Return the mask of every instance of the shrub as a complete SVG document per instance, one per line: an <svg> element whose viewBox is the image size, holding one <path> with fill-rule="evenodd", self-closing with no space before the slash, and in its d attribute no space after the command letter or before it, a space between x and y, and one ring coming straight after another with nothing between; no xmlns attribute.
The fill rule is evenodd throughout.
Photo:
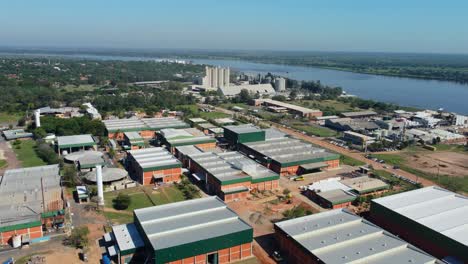
<svg viewBox="0 0 468 264"><path fill-rule="evenodd" d="M89 232L89 230L87 226L82 226L84 227L78 227L72 230L71 235L67 238L64 240L64 244L70 246L72 246L78 248L84 248L88 246L89 242L88 236Z"/></svg>
<svg viewBox="0 0 468 264"><path fill-rule="evenodd" d="M130 205L131 203L131 199L129 195L123 193L119 193L115 199L113 199L113 207L118 210L123 210L127 209Z"/></svg>

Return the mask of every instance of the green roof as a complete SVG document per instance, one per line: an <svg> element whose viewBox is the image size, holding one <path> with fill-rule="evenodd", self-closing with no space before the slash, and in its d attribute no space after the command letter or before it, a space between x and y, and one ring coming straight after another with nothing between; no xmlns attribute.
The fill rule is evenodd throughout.
<svg viewBox="0 0 468 264"><path fill-rule="evenodd" d="M42 222L39 220L35 220L37 221L33 221L25 223L19 224L15 224L13 225L0 227L0 232L5 232L9 231L18 230L22 229L35 227L42 226Z"/></svg>

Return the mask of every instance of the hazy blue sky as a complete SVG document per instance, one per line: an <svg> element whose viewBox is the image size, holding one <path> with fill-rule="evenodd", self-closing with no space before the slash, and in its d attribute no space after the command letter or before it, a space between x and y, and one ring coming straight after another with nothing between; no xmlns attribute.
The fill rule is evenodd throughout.
<svg viewBox="0 0 468 264"><path fill-rule="evenodd" d="M121 48L195 48L218 49L259 49L282 50L367 51L468 53L468 0L337 0L333 1L297 0L165 0L139 1L83 0L75 1L29 0L2 1L0 3L0 46L112 47Z"/></svg>

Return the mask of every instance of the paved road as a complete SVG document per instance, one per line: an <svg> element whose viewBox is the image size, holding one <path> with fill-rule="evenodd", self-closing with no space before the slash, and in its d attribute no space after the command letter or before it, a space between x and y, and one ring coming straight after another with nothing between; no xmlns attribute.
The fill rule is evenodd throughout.
<svg viewBox="0 0 468 264"><path fill-rule="evenodd" d="M262 122L272 126L278 129L283 132L295 137L319 146L350 157L363 162L367 164L372 165L375 169L379 170L383 170L393 174L397 174L414 181L420 183L424 186L428 186L435 185L435 183L431 181L408 172L401 170L396 170L388 168L384 168L382 164L365 158L363 153L351 151L347 149L334 145L327 141L323 138L305 135L302 133L296 130L284 127L282 125L270 122ZM248 119L252 119L252 116L236 112L231 111L220 107L215 107L215 110L228 114L233 115L239 115L244 117ZM199 106L207 106L202 104Z"/></svg>

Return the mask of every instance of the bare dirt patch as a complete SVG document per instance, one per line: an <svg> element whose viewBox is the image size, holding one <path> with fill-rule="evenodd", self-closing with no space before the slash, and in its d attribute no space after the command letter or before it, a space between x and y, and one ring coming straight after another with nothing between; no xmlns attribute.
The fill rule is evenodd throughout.
<svg viewBox="0 0 468 264"><path fill-rule="evenodd" d="M453 177L461 177L468 176L468 155L462 153L452 152L432 152L434 153L429 153L407 154L406 163L414 168L425 172L434 174L447 175Z"/></svg>

